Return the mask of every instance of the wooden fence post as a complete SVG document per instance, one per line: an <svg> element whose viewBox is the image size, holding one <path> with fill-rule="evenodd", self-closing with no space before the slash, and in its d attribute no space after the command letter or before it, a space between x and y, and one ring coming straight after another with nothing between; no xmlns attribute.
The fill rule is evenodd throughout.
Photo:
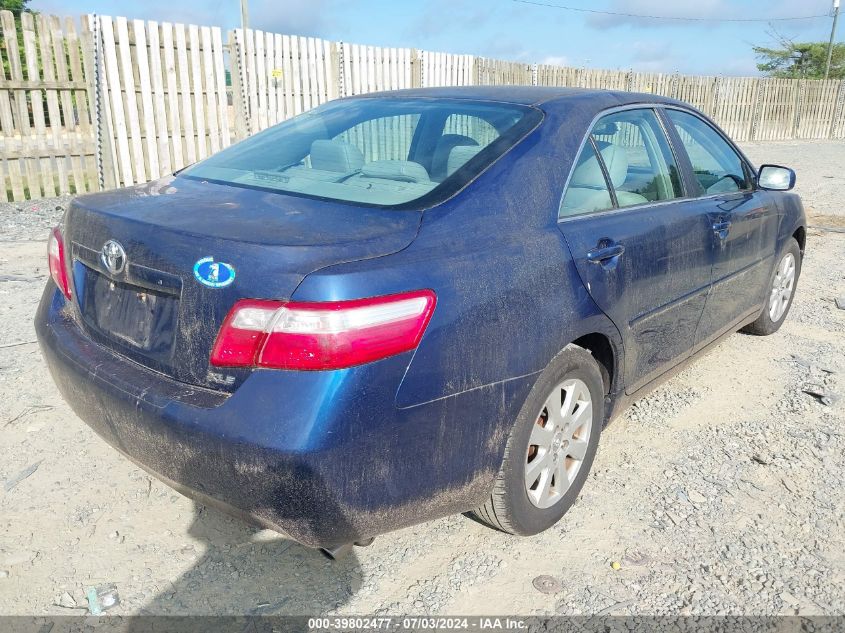
<svg viewBox="0 0 845 633"><path fill-rule="evenodd" d="M105 185L106 189L121 186L121 182L119 177L117 151L114 141L114 123L111 114L111 104L105 70L105 64L102 52L102 33L98 28L96 41L93 33L89 32L88 43L88 54L91 61L91 73L97 72L96 82L97 80L96 90L100 96L101 106L101 114L98 126L102 137L103 169ZM95 45L99 45L99 56L95 58L93 54L96 50ZM95 20L100 20L100 16L96 16Z"/></svg>
<svg viewBox="0 0 845 633"><path fill-rule="evenodd" d="M335 79L338 93L338 97L342 98L346 96L346 78L344 73L343 42L331 42L331 60L334 79Z"/></svg>
<svg viewBox="0 0 845 633"><path fill-rule="evenodd" d="M228 38L229 45L230 75L232 86L232 96L234 111L234 132L235 140L241 140L249 136L249 115L246 94L243 83L243 62L242 45L235 31L229 31Z"/></svg>
<svg viewBox="0 0 845 633"><path fill-rule="evenodd" d="M424 80L422 58L423 51L413 48L411 51L410 59L411 67L411 87L415 88L424 87Z"/></svg>
<svg viewBox="0 0 845 633"><path fill-rule="evenodd" d="M829 132L829 138L833 139L837 138L837 128L841 118L842 118L845 113L845 79L843 79L838 86L837 96L834 108L834 111Z"/></svg>
<svg viewBox="0 0 845 633"><path fill-rule="evenodd" d="M720 91L722 80L720 76L714 77L714 86L710 110L708 113L714 120L716 119L717 111L719 103Z"/></svg>
<svg viewBox="0 0 845 633"><path fill-rule="evenodd" d="M799 132L801 120L801 113L803 105L804 87L804 79L797 79L797 85L795 103L792 132L792 138L794 139L799 137Z"/></svg>
<svg viewBox="0 0 845 633"><path fill-rule="evenodd" d="M756 140L762 117L764 96L768 85L766 78L756 79L756 96L754 110L751 121L751 127L749 140Z"/></svg>
<svg viewBox="0 0 845 633"><path fill-rule="evenodd" d="M103 140L104 133L103 126L102 95L100 88L99 60L100 46L98 21L97 14L81 16L83 61L86 82L88 86L88 98L91 106L92 129L95 136L95 162L98 190L105 190L105 166Z"/></svg>

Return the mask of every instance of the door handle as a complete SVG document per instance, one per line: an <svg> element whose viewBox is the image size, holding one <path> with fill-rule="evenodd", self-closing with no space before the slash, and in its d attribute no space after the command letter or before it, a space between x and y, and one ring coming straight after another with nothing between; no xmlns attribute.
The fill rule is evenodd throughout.
<svg viewBox="0 0 845 633"><path fill-rule="evenodd" d="M721 220L712 224L712 229L721 240L726 239L729 233L731 222L727 220Z"/></svg>
<svg viewBox="0 0 845 633"><path fill-rule="evenodd" d="M623 245L618 243L611 243L609 244L600 242L598 246L587 252L587 260L593 263L601 263L607 260L621 256L625 250Z"/></svg>

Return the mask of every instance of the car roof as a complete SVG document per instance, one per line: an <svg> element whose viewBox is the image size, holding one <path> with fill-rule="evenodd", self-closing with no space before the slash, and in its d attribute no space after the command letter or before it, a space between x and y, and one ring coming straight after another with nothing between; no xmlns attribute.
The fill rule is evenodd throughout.
<svg viewBox="0 0 845 633"><path fill-rule="evenodd" d="M675 99L652 94L583 88L507 85L495 86L470 86L419 88L369 93L352 98L407 98L454 99L481 100L524 105L536 105L553 101L577 100L582 102L594 97L597 102L604 103L609 99L617 101L617 105L624 105L640 103L661 103L687 105Z"/></svg>

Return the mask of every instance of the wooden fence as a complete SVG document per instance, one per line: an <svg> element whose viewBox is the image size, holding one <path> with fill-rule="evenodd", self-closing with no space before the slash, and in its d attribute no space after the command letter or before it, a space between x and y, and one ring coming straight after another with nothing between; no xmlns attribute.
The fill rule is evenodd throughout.
<svg viewBox="0 0 845 633"><path fill-rule="evenodd" d="M383 90L433 86L517 84L578 87L642 92L679 98L709 114L736 140L845 139L845 81L830 81L642 73L530 64L406 48L385 48L250 30L233 30L224 38L220 28L84 15L80 21L39 14L23 14L18 22L7 10L0 17L0 200L21 200L66 193L79 193L149 181L201 159L249 135L335 98Z"/></svg>
<svg viewBox="0 0 845 633"><path fill-rule="evenodd" d="M231 143L222 36L219 27L174 24L91 16L91 31L102 39L101 52L96 55L100 68L99 92L102 96L102 115L106 122L104 143L110 153L105 157L113 166L112 184L130 185L154 179L206 157Z"/></svg>
<svg viewBox="0 0 845 633"><path fill-rule="evenodd" d="M91 72L91 55L84 50L91 40L84 31L81 36L73 20L43 15L23 14L18 25L9 11L1 11L0 16L3 40L0 50L0 185L0 200L20 200L55 195L69 191L83 192L98 190L95 162L95 140L90 113L92 95Z"/></svg>

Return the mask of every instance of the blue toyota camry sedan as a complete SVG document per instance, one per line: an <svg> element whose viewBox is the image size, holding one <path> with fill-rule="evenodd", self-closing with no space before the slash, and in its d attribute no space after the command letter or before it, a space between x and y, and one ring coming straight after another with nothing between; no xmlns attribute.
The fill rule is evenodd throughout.
<svg viewBox="0 0 845 633"><path fill-rule="evenodd" d="M408 90L333 101L251 137L179 173L145 185L76 198L49 239L50 277L35 320L40 344L58 388L80 418L126 457L179 491L331 552L414 523L464 511L504 532L530 536L555 524L573 503L587 478L604 425L621 409L732 331L771 334L781 326L792 303L804 253L806 221L791 169L770 165L755 168L730 139L704 115L682 102L645 94L507 86Z"/></svg>

